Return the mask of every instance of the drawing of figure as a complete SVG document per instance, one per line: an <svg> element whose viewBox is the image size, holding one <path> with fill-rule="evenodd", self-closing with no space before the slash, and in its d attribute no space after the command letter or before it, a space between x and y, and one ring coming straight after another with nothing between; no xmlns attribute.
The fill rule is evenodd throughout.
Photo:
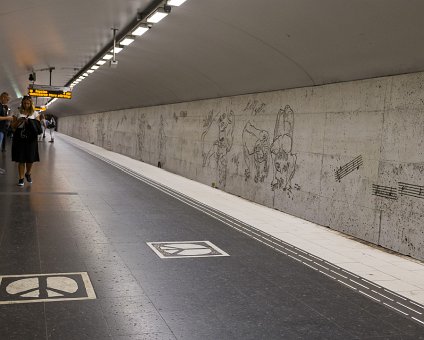
<svg viewBox="0 0 424 340"><path fill-rule="evenodd" d="M144 113L140 115L139 115L137 120L138 122L138 127L136 135L137 137L137 145L139 158L142 162L143 158L143 152L144 144L146 129L146 122L145 115Z"/></svg>
<svg viewBox="0 0 424 340"><path fill-rule="evenodd" d="M243 111L251 111L253 115L257 115L265 111L266 104L262 102L263 103L259 103L259 101L255 99L256 100L250 101L249 101Z"/></svg>
<svg viewBox="0 0 424 340"><path fill-rule="evenodd" d="M245 126L242 134L243 148L244 160L246 165L245 174L245 180L249 179L251 175L251 163L253 162L255 169L255 174L254 179L255 183L259 182L263 182L269 173L270 153L270 146L269 133L264 130L259 130L248 121Z"/></svg>
<svg viewBox="0 0 424 340"><path fill-rule="evenodd" d="M218 179L220 187L225 187L226 182L227 162L227 155L233 144L234 118L234 114L232 110L218 114L214 117L210 112L205 122L204 127L206 128L201 137L202 143L202 148L203 166L210 165L211 158L214 158L218 172ZM209 149L205 150L206 147L205 138L210 135L214 136L212 145Z"/></svg>
<svg viewBox="0 0 424 340"><path fill-rule="evenodd" d="M280 109L277 116L274 134L274 138L271 147L271 153L273 157L274 169L274 176L271 185L272 190L281 189L287 192L290 197L292 186L291 181L295 173L297 156L292 153L294 122L294 113L290 106L286 105L284 109Z"/></svg>
<svg viewBox="0 0 424 340"><path fill-rule="evenodd" d="M104 118L101 116L100 116L98 121L97 130L97 137L100 146L105 147L105 135L104 122Z"/></svg>
<svg viewBox="0 0 424 340"><path fill-rule="evenodd" d="M158 136L159 159L158 161L163 165L164 163L165 165L166 151L166 143L167 137L165 133L165 123L163 119L163 117L161 114L160 120L160 124Z"/></svg>

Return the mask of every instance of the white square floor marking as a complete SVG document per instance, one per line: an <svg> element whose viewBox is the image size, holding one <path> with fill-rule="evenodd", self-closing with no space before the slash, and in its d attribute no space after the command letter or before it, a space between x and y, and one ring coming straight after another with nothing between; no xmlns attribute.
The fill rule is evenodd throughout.
<svg viewBox="0 0 424 340"><path fill-rule="evenodd" d="M62 273L40 274L12 275L0 276L0 304L9 304L26 303L43 302L92 299L97 299L88 275L86 272L78 272L76 273Z"/></svg>
<svg viewBox="0 0 424 340"><path fill-rule="evenodd" d="M209 241L173 241L171 242L147 242L147 245L161 258L175 258L198 257L210 257L227 256L231 256L220 249Z"/></svg>

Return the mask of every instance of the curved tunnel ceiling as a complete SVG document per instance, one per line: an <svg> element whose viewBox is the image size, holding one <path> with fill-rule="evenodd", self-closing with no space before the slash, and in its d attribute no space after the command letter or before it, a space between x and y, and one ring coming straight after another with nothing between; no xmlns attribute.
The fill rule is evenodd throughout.
<svg viewBox="0 0 424 340"><path fill-rule="evenodd" d="M424 70L424 34L423 25L424 1L420 0L215 0L187 0L182 6L173 8L171 14L117 55L118 68L110 68L105 64L74 88L72 100L58 100L49 107L49 111L60 116L74 115L203 99L323 84L420 71ZM0 63L0 91L5 90L16 96L27 92L29 69L40 70L55 66L52 75L52 85L63 86L112 39L111 27L123 28L141 11L149 5L150 0L75 0L71 1L53 0L6 0L0 9ZM37 71L37 84L49 84L49 71ZM31 25L25 25L23 18L30 18Z"/></svg>

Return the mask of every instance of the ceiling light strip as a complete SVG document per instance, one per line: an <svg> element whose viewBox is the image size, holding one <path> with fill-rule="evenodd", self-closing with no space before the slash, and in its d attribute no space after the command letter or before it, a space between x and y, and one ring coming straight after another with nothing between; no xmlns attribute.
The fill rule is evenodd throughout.
<svg viewBox="0 0 424 340"><path fill-rule="evenodd" d="M171 10L171 6L179 6L187 0L153 0L150 4L143 12L139 12L128 25L117 33L116 38L115 54L120 52L126 46L130 44L138 37L144 34L151 28L153 24L158 22L168 15ZM69 80L65 86L74 86L86 77L88 73L92 73L109 60L113 58L113 39L85 65L74 77Z"/></svg>

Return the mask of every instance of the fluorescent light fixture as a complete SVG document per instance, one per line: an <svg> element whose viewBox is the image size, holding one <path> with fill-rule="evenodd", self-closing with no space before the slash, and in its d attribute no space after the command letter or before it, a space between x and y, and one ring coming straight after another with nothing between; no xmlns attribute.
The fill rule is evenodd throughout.
<svg viewBox="0 0 424 340"><path fill-rule="evenodd" d="M94 65L90 68L93 70L95 70L99 68L101 66L95 65Z"/></svg>
<svg viewBox="0 0 424 340"><path fill-rule="evenodd" d="M179 6L185 2L187 0L168 0L167 3L167 5L174 6Z"/></svg>
<svg viewBox="0 0 424 340"><path fill-rule="evenodd" d="M157 23L167 16L170 13L165 12L162 8L157 8L155 12L148 17L147 17L146 21L150 23Z"/></svg>
<svg viewBox="0 0 424 340"><path fill-rule="evenodd" d="M127 46L131 44L134 40L135 39L129 36L128 36L126 37L121 41L120 42L121 45Z"/></svg>
<svg viewBox="0 0 424 340"><path fill-rule="evenodd" d="M57 99L58 98L55 98L53 99L47 103L46 102L46 106L48 106L55 102Z"/></svg>
<svg viewBox="0 0 424 340"><path fill-rule="evenodd" d="M121 47L115 46L115 54L116 54L122 51L124 49ZM111 52L110 53L114 54L113 53L113 49L109 51Z"/></svg>
<svg viewBox="0 0 424 340"><path fill-rule="evenodd" d="M136 36L140 36L142 35L150 29L147 27L140 26L136 28L132 33L132 35Z"/></svg>
<svg viewBox="0 0 424 340"><path fill-rule="evenodd" d="M95 71L91 69L86 71L88 72L87 73L91 74L92 73Z"/></svg>
<svg viewBox="0 0 424 340"><path fill-rule="evenodd" d="M86 71L84 74L83 72L83 76L87 77L89 75Z"/></svg>
<svg viewBox="0 0 424 340"><path fill-rule="evenodd" d="M100 65L104 65L106 62L106 60L100 60L95 64Z"/></svg>
<svg viewBox="0 0 424 340"><path fill-rule="evenodd" d="M113 58L113 55L111 54L107 54L103 56L104 61L105 60L109 60Z"/></svg>

